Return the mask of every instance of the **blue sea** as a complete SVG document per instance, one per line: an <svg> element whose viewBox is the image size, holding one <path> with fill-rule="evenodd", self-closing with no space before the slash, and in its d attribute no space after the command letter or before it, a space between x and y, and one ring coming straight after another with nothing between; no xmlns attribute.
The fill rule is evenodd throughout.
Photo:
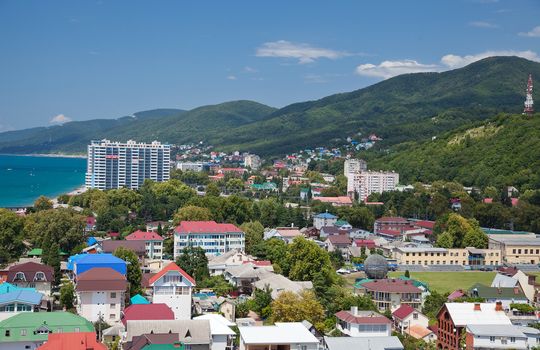
<svg viewBox="0 0 540 350"><path fill-rule="evenodd" d="M84 185L84 181L86 168L86 159L78 158L56 157L22 156L0 155L0 207L15 207L32 205L35 199L41 195L49 197L54 197L60 194L66 193Z"/></svg>

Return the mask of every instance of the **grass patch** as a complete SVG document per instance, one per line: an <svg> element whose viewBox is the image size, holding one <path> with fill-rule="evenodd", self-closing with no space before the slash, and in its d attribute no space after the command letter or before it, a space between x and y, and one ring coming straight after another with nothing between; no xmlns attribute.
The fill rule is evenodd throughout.
<svg viewBox="0 0 540 350"><path fill-rule="evenodd" d="M431 290L435 290L441 293L451 292L457 289L461 289L466 290L476 283L481 283L486 285L490 285L496 273L494 272L467 271L465 272L410 272L411 278L427 283ZM397 271L388 273L389 277L397 277L405 273L401 271Z"/></svg>

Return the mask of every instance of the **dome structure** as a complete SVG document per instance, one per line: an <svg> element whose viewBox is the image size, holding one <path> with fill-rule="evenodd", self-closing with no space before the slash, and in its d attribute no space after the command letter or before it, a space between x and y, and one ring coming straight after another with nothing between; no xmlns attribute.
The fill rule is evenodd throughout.
<svg viewBox="0 0 540 350"><path fill-rule="evenodd" d="M382 256L378 254L371 254L364 262L364 268L366 276L371 279L382 279L386 278L389 269L387 260Z"/></svg>

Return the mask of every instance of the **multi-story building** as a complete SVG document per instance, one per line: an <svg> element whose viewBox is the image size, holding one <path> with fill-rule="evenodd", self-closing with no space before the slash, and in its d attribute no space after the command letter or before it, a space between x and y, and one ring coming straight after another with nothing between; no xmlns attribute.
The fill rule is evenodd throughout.
<svg viewBox="0 0 540 350"><path fill-rule="evenodd" d="M357 192L360 201L364 201L366 199L373 193L380 193L388 191L394 191L399 181L399 174L395 172L377 171L363 171L349 174L347 178L347 192L350 197L353 198Z"/></svg>
<svg viewBox="0 0 540 350"><path fill-rule="evenodd" d="M144 241L145 246L146 256L150 259L162 259L163 249L163 244L164 238L155 232L146 232L138 230L125 237L126 241Z"/></svg>
<svg viewBox="0 0 540 350"><path fill-rule="evenodd" d="M429 247L400 247L394 249L393 256L399 265L416 265L420 266L441 265L455 265L477 267L489 266L494 267L501 265L501 251L498 249L479 249L470 247L464 248L453 248L449 249L445 248Z"/></svg>
<svg viewBox="0 0 540 350"><path fill-rule="evenodd" d="M175 320L187 320L191 319L192 301L192 290L195 286L195 280L174 263L170 263L158 273L150 278L149 284L152 288L153 294L153 303L158 304L166 304L174 313Z"/></svg>
<svg viewBox="0 0 540 350"><path fill-rule="evenodd" d="M54 271L52 267L42 264L34 262L25 262L27 263L18 264L10 267L7 274L7 281L20 288L35 288L37 291L46 295L50 295L52 284L54 281Z"/></svg>
<svg viewBox="0 0 540 350"><path fill-rule="evenodd" d="M390 310L392 312L399 308L403 304L407 304L415 309L419 310L422 305L422 290L414 285L412 281L408 280L394 279L381 279L364 283L356 290L360 294L369 295L379 310L382 311Z"/></svg>
<svg viewBox="0 0 540 350"><path fill-rule="evenodd" d="M193 171L198 172L207 171L209 170L209 166L207 163L201 162L177 162L176 165L176 169L183 171Z"/></svg>
<svg viewBox="0 0 540 350"><path fill-rule="evenodd" d="M361 159L346 159L344 163L344 176L348 178L350 173L351 174L367 171L367 163L365 160Z"/></svg>
<svg viewBox="0 0 540 350"><path fill-rule="evenodd" d="M169 180L170 176L170 145L162 144L156 140L150 144L144 143L140 143L130 140L125 143L113 142L105 139L100 141L92 141L88 148L87 170L85 184L87 188L93 188L102 190L123 188L137 189L143 184L144 180L149 179L159 182Z"/></svg>
<svg viewBox="0 0 540 350"><path fill-rule="evenodd" d="M257 170L260 168L261 164L261 160L259 156L257 155L251 154L249 154L244 157L244 166L247 167L251 168L253 170Z"/></svg>
<svg viewBox="0 0 540 350"><path fill-rule="evenodd" d="M77 306L78 314L92 322L96 322L100 320L109 323L115 323L120 321L122 312L125 305L125 295L127 288L127 281L125 276L110 268L93 268L77 276L76 286Z"/></svg>
<svg viewBox="0 0 540 350"><path fill-rule="evenodd" d="M502 261L513 264L540 264L540 238L536 238L535 236L511 237L500 237L493 235L489 235L489 248L502 250Z"/></svg>
<svg viewBox="0 0 540 350"><path fill-rule="evenodd" d="M218 255L223 254L231 250L235 249L239 251L244 251L245 247L245 236L243 231L233 224L219 224L214 221L183 221L175 228L174 237L174 256L175 260L181 254L183 249L190 246L195 247L200 247L204 249L207 255Z"/></svg>
<svg viewBox="0 0 540 350"><path fill-rule="evenodd" d="M344 310L340 311L335 314L337 321L336 328L343 333L351 337L387 337L392 335L392 323L389 319L382 315L372 311L359 311L357 306L353 306L350 311L348 310Z"/></svg>

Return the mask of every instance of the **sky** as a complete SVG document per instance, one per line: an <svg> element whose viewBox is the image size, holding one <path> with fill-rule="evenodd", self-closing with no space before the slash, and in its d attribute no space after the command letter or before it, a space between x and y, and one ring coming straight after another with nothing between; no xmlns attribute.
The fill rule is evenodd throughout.
<svg viewBox="0 0 540 350"><path fill-rule="evenodd" d="M0 0L0 132L98 118L116 118L155 108L191 109L200 106L234 100L251 100L277 107L361 88L399 74L424 71L441 71L458 68L482 58L494 55L516 55L540 62L540 1L536 0L341 1L252 1L138 1L134 0L44 1Z"/></svg>

